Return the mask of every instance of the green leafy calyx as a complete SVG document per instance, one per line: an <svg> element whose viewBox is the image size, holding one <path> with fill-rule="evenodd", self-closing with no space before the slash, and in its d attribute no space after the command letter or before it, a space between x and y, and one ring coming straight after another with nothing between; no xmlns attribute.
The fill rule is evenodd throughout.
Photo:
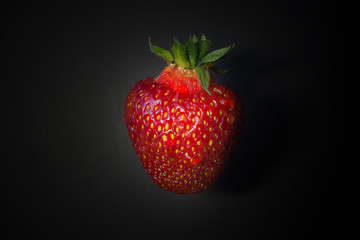
<svg viewBox="0 0 360 240"><path fill-rule="evenodd" d="M187 69L194 69L197 75L201 85L206 92L210 93L208 89L210 81L209 69L217 73L223 73L226 71L222 71L214 65L214 63L224 58L231 51L235 44L207 53L210 46L210 40L207 40L203 33L199 40L195 35L190 36L185 46L184 46L174 37L174 44L172 47L172 54L168 51L162 48L152 45L150 38L149 37L149 42L150 50L157 55L165 59L168 64L174 64L182 68Z"/></svg>

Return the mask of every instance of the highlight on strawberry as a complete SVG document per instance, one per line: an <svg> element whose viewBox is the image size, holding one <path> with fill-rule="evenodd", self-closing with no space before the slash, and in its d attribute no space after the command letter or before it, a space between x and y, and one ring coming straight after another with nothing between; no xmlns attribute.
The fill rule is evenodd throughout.
<svg viewBox="0 0 360 240"><path fill-rule="evenodd" d="M166 60L167 65L157 78L150 77L141 80L131 89L126 98L124 119L133 146L144 168L157 186L174 193L183 194L202 192L213 184L223 172L224 168L234 149L239 136L244 116L242 103L234 91L223 85L217 84L214 77L210 71L217 73L224 73L214 64L228 55L233 45L209 52L210 42L204 34L199 38L194 35L190 37L184 46L175 37L171 53L165 49L152 45L149 37L149 45L152 52Z"/></svg>

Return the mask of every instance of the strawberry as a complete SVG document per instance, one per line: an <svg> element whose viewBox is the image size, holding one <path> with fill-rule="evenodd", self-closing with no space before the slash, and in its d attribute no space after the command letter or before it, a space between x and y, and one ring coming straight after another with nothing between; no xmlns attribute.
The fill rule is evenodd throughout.
<svg viewBox="0 0 360 240"><path fill-rule="evenodd" d="M221 174L234 147L243 121L243 107L237 95L230 89L222 85L216 84L215 79L209 71L221 72L214 64L231 50L233 46L226 47L206 54L210 43L203 34L200 40L195 36L190 37L186 45L181 45L175 38L172 49L173 55L166 50L152 45L149 38L150 50L164 59L169 63L156 79L149 77L138 82L130 91L127 96L125 106L125 122L133 146L144 168L158 186L172 192L181 194L196 193L203 191L213 184Z"/></svg>

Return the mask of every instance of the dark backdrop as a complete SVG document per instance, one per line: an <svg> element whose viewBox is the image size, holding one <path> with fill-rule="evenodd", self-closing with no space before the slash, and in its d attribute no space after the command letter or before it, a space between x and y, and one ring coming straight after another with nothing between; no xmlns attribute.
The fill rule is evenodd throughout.
<svg viewBox="0 0 360 240"><path fill-rule="evenodd" d="M347 157L337 151L341 142L343 103L343 88L347 67L356 66L345 62L343 52L357 58L355 43L354 8L348 4L339 5L317 1L285 1L276 3L254 1L233 3L221 2L175 2L157 3L148 1L107 3L91 3L85 1L76 4L54 3L41 4L27 3L7 5L2 9L3 35L3 83L4 123L5 155L2 161L5 166L4 208L5 232L9 238L20 235L51 239L68 239L74 237L82 239L118 239L125 236L178 237L222 237L245 239L267 239L271 237L294 239L305 239L347 234L353 227L347 216L353 211L348 202L351 196L346 174L351 165ZM213 187L197 195L176 195L156 187L143 169L131 145L123 119L125 95L137 81L148 76L156 77L165 66L165 62L149 51L148 36L152 37L153 44L170 49L174 36L184 43L189 35L205 33L212 42L212 50L236 43L233 53L218 65L229 70L226 75L216 76L218 81L235 89L244 103L246 116L241 140L223 175Z"/></svg>

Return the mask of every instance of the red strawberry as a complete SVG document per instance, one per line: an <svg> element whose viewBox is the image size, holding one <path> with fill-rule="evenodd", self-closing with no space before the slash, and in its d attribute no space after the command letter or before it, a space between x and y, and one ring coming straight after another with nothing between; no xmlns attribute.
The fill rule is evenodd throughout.
<svg viewBox="0 0 360 240"><path fill-rule="evenodd" d="M194 35L184 47L175 39L173 50L174 59L171 53L161 48L154 46L149 42L151 50L158 55L166 59L169 64L156 79L148 78L139 81L127 95L125 110L125 121L133 146L145 169L158 186L172 192L183 194L201 192L213 184L221 174L236 142L243 119L243 109L239 99L233 91L222 85L216 84L214 79L208 70L218 70L213 63L228 53L232 46L214 51L206 55L210 43L203 34L200 41Z"/></svg>

